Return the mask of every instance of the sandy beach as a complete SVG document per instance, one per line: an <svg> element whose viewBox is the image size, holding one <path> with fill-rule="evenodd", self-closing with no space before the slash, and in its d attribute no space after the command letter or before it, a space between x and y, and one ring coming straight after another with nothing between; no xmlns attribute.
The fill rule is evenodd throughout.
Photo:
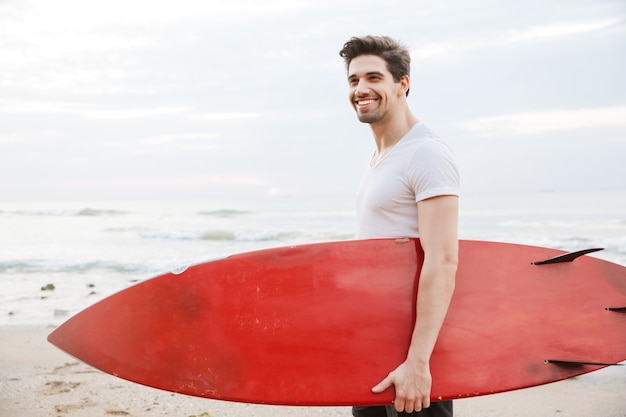
<svg viewBox="0 0 626 417"><path fill-rule="evenodd" d="M138 385L103 373L72 358L48 343L45 339L53 328L22 326L0 326L0 417L66 417L129 416L224 417L247 416L270 417L311 416L350 417L350 409L346 407L291 407L244 404L210 400L175 394ZM538 387L495 395L459 400L455 402L455 416L460 417L536 417L540 416L579 417L585 416L626 417L626 365L605 369L572 379Z"/></svg>

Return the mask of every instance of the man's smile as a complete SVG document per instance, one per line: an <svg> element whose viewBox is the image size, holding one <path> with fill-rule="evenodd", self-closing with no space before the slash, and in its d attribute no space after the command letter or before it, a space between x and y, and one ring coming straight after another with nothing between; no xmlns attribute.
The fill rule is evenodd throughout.
<svg viewBox="0 0 626 417"><path fill-rule="evenodd" d="M366 98L356 98L353 100L355 104L359 107L365 107L377 101L379 99L372 97L368 97Z"/></svg>

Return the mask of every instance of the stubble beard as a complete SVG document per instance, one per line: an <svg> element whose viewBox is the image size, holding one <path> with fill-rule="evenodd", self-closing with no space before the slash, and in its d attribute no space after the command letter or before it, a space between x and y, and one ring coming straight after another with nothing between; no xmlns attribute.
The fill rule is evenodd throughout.
<svg viewBox="0 0 626 417"><path fill-rule="evenodd" d="M376 100L376 107L364 113L361 113L357 104L356 103L358 97L355 96L353 99L353 104L356 115L360 122L370 124L379 122L384 119L387 114L388 109L381 107L382 102L382 98L378 95L372 94L366 97L360 97L360 99L365 99L370 98Z"/></svg>
<svg viewBox="0 0 626 417"><path fill-rule="evenodd" d="M358 119L360 122L369 124L376 123L383 119L386 114L386 113L379 109L376 109L376 111L365 113L360 113L357 109L357 115Z"/></svg>
<svg viewBox="0 0 626 417"><path fill-rule="evenodd" d="M362 114L358 112L357 111L357 116L359 121L363 123L367 123L369 124L374 123L378 121L378 115L374 114Z"/></svg>
<svg viewBox="0 0 626 417"><path fill-rule="evenodd" d="M387 114L387 110L383 108L379 107L381 103L381 96L376 96L378 106L376 108L365 113L361 113L358 108L355 102L354 104L354 108L356 112L358 120L363 123L371 124L376 123L382 120Z"/></svg>

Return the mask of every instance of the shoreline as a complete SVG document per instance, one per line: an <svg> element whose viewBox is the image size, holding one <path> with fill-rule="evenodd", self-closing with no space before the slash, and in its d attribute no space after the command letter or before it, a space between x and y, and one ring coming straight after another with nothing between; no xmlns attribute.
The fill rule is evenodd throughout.
<svg viewBox="0 0 626 417"><path fill-rule="evenodd" d="M46 338L54 327L26 325L1 325L0 331L0 417L28 416L33 417L61 417L130 416L223 417L248 416L271 417L312 416L347 417L351 415L349 407L302 407L259 405L227 402L187 396L159 390L126 381L101 372L71 357L47 342ZM574 378L542 386L504 393L458 400L454 401L455 417L516 417L557 416L580 417L592 415L607 417L626 417L626 366L615 366Z"/></svg>

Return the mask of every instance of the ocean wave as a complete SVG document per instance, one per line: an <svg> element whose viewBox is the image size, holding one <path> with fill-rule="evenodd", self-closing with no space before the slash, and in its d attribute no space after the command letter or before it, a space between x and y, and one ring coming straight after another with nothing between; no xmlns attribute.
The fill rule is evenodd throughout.
<svg viewBox="0 0 626 417"><path fill-rule="evenodd" d="M77 216L102 216L123 215L128 214L127 211L111 209L101 209L85 208L78 211Z"/></svg>
<svg viewBox="0 0 626 417"><path fill-rule="evenodd" d="M28 216L61 217L75 217L88 216L92 217L103 216L127 215L129 212L121 210L109 209L96 209L87 207L80 209L53 209L31 210L23 210L1 211L0 213L21 216Z"/></svg>
<svg viewBox="0 0 626 417"><path fill-rule="evenodd" d="M227 209L218 209L220 210L204 211L198 212L198 215L208 216L223 217L231 217L245 215L253 214L254 212L245 210Z"/></svg>
<svg viewBox="0 0 626 417"><path fill-rule="evenodd" d="M210 230L204 232L199 235L199 240L218 241L232 241L236 240L235 232L230 231L222 230Z"/></svg>
<svg viewBox="0 0 626 417"><path fill-rule="evenodd" d="M531 229L584 229L588 230L609 228L614 229L619 229L626 228L626 220L613 218L615 219L585 220L578 219L574 220L544 219L525 220L521 219L514 219L504 220L496 223L496 226L506 228Z"/></svg>
<svg viewBox="0 0 626 417"><path fill-rule="evenodd" d="M575 236L573 237L553 237L545 236L532 238L527 236L523 238L519 237L512 239L495 239L499 241L507 241L513 243L525 244L562 250L570 252L580 250L595 248L602 248L603 250L592 255L598 257L616 262L626 266L626 236L607 238L591 238Z"/></svg>
<svg viewBox="0 0 626 417"><path fill-rule="evenodd" d="M123 234L128 233L135 233L140 234L146 230L146 228L141 226L123 226L119 227L107 227L100 229L104 233L113 233L111 234L119 233Z"/></svg>
<svg viewBox="0 0 626 417"><path fill-rule="evenodd" d="M236 240L236 236L234 232L226 230L216 229L215 230L193 231L160 230L144 230L139 232L139 234L142 238L149 239L173 240L192 241L200 241L204 240L211 241L213 240L218 241L229 241Z"/></svg>
<svg viewBox="0 0 626 417"><path fill-rule="evenodd" d="M65 262L33 259L35 260L4 261L0 262L0 273L38 274L43 272L66 273L77 273L84 274L99 270L102 271L129 274L147 271L146 267L140 264L124 263L109 261L102 261L70 262Z"/></svg>
<svg viewBox="0 0 626 417"><path fill-rule="evenodd" d="M609 252L613 252L621 256L626 266L626 236L622 236L618 238L611 239L606 243L605 247Z"/></svg>
<svg viewBox="0 0 626 417"><path fill-rule="evenodd" d="M242 230L238 231L223 229L209 229L198 231L164 230L145 230L139 231L139 235L145 239L175 240L178 241L202 241L257 242L276 242L277 245L295 242L312 241L332 241L354 239L354 233L343 233L335 231L321 231L307 232L291 230L282 231L268 230Z"/></svg>
<svg viewBox="0 0 626 417"><path fill-rule="evenodd" d="M301 235L297 232L236 232L231 230L217 229L208 229L210 230L196 231L148 230L140 233L141 237L149 239L180 240L215 241L251 241L255 242L278 241L282 241L292 239Z"/></svg>

